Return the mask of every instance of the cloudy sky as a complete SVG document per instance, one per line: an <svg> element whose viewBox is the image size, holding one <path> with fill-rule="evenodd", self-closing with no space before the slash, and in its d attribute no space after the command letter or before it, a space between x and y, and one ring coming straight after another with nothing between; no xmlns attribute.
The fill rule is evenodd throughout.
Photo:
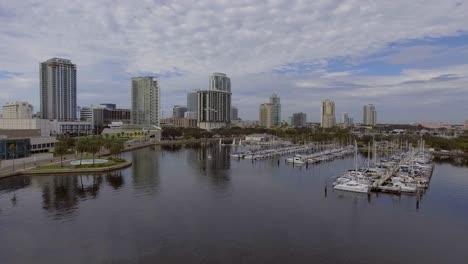
<svg viewBox="0 0 468 264"><path fill-rule="evenodd" d="M39 63L52 57L70 58L78 67L78 104L82 106L112 101L123 107L130 107L130 77L141 75L155 75L160 77L164 116L169 115L173 104L186 104L186 93L195 89L207 89L210 72L224 72L231 77L234 105L238 105L240 118L253 120L258 118L258 105L266 101L273 92L281 97L284 120L293 112L307 112L309 121L319 121L320 101L329 98L336 102L337 118L340 112L348 112L359 122L362 118L362 106L371 102L377 106L379 122L396 123L426 120L460 123L468 117L468 0L432 0L303 0L299 1L287 0L252 1L240 0L198 1L142 0L137 1L109 0L56 1L49 0L1 0L0 8L0 104L14 100L27 100L39 108Z"/></svg>

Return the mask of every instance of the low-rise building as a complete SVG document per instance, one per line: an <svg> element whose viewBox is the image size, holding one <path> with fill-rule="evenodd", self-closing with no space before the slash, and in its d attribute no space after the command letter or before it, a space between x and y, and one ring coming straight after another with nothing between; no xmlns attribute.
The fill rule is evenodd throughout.
<svg viewBox="0 0 468 264"><path fill-rule="evenodd" d="M29 157L31 154L31 142L29 138L20 138L22 137L14 138L10 138L6 136L0 136L0 160L16 159L21 158Z"/></svg>
<svg viewBox="0 0 468 264"><path fill-rule="evenodd" d="M261 142L269 141L274 138L276 137L274 136L269 134L263 133L265 134L251 134L246 136L245 139L246 141Z"/></svg>
<svg viewBox="0 0 468 264"><path fill-rule="evenodd" d="M14 102L6 103L3 107L3 113L2 118L7 119L31 119L33 115L33 106L29 103L27 102L18 101Z"/></svg>
<svg viewBox="0 0 468 264"><path fill-rule="evenodd" d="M246 120L236 119L238 120L232 120L231 122L231 126L233 127L238 126L236 127L246 128L250 128L257 127L258 125L258 121Z"/></svg>
<svg viewBox="0 0 468 264"><path fill-rule="evenodd" d="M182 127L197 127L197 119L180 118L170 117L172 118L167 118L161 119L161 126Z"/></svg>
<svg viewBox="0 0 468 264"><path fill-rule="evenodd" d="M89 135L93 134L93 125L91 122L83 121L61 121L53 120L52 122L51 120L53 134L56 135L70 135L74 136Z"/></svg>
<svg viewBox="0 0 468 264"><path fill-rule="evenodd" d="M130 124L131 113L130 109L117 109L114 104L102 104L97 107L93 106L81 108L80 116L80 120L83 121L91 122L93 126L93 132L98 135L102 130L106 126L113 122L121 122L125 124Z"/></svg>
<svg viewBox="0 0 468 264"><path fill-rule="evenodd" d="M161 137L161 129L159 126L149 125L127 124L118 124L118 122L114 122L109 128L104 128L101 134L104 135L108 134L111 135L122 135L122 133L125 135L135 134L135 132L141 133L141 137L150 142L160 141Z"/></svg>

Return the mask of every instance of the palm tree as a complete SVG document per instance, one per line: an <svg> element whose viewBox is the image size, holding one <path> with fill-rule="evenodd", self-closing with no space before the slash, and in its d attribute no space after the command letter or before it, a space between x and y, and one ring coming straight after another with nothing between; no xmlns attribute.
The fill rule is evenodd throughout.
<svg viewBox="0 0 468 264"><path fill-rule="evenodd" d="M16 145L15 143L11 143L10 145L9 143L9 151L11 154L12 152L14 157L13 162L13 171L15 170L15 166L14 162L16 158L16 149L17 151Z"/></svg>
<svg viewBox="0 0 468 264"><path fill-rule="evenodd" d="M99 152L102 146L102 141L100 137L93 137L92 139L91 137L90 144L88 150L92 155L93 161L93 166L95 163L95 154Z"/></svg>
<svg viewBox="0 0 468 264"><path fill-rule="evenodd" d="M58 155L60 155L61 161L61 167L63 167L63 155L67 152L67 148L64 142L60 141L56 143L54 147L54 153Z"/></svg>
<svg viewBox="0 0 468 264"><path fill-rule="evenodd" d="M110 154L114 156L116 156L124 149L124 145L123 141L119 140L114 142L113 142L110 148Z"/></svg>
<svg viewBox="0 0 468 264"><path fill-rule="evenodd" d="M88 137L82 137L77 141L76 148L77 151L80 152L80 165L82 165L83 155L83 153L88 151L90 143L91 143Z"/></svg>

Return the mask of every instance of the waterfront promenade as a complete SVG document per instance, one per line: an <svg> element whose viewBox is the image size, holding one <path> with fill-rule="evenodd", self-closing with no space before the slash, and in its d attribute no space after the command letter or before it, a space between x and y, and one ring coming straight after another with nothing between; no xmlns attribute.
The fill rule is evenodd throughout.
<svg viewBox="0 0 468 264"><path fill-rule="evenodd" d="M15 166L6 166L0 168L0 178L3 178L17 175L38 167L48 165L55 165L60 164L60 157L54 157L53 159L47 160L28 162L15 163ZM177 140L167 140L151 142L139 142L125 143L123 152L129 151L150 146L161 145L186 144L200 143L211 142L215 142L219 141L219 138L209 138L207 139L199 139ZM78 153L63 155L63 162L66 163L76 160L80 158L80 154ZM103 150L95 157L101 157L109 155L109 150ZM222 138L222 140L232 140L232 138Z"/></svg>

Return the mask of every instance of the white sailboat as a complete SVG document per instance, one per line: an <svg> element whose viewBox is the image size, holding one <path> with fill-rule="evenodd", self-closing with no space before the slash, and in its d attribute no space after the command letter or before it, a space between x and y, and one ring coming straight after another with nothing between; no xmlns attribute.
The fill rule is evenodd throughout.
<svg viewBox="0 0 468 264"><path fill-rule="evenodd" d="M357 167L357 143L355 140L355 167L354 176L349 180L337 180L337 181L333 188L336 190L348 191L353 192L364 193L368 193L369 191L369 185L363 181L363 179L362 174L359 173Z"/></svg>

